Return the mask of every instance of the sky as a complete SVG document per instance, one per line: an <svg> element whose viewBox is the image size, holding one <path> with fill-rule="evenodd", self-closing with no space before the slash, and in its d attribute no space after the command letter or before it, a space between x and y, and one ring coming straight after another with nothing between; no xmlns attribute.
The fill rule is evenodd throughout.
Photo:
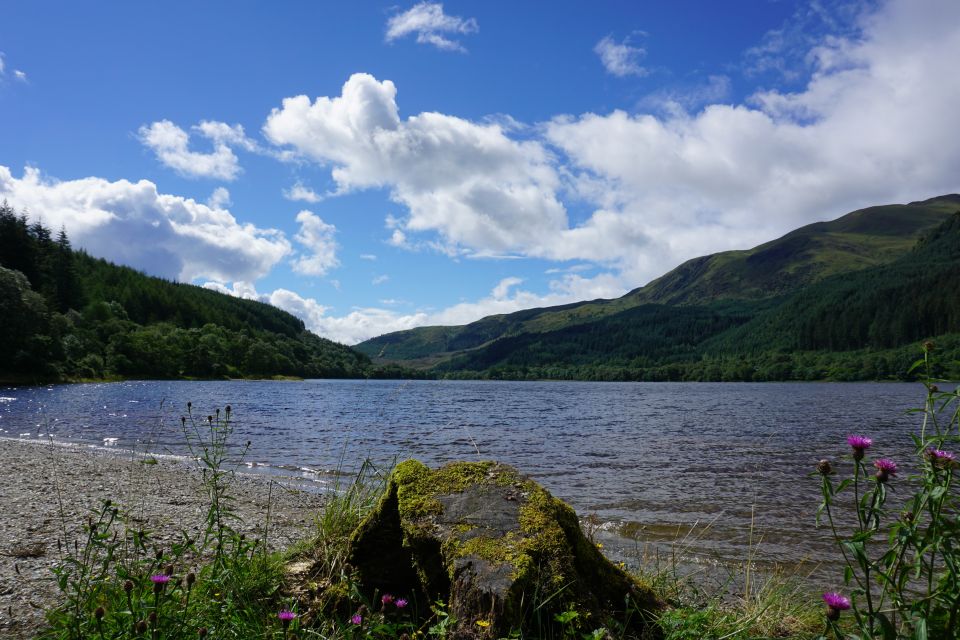
<svg viewBox="0 0 960 640"><path fill-rule="evenodd" d="M491 314L625 294L693 257L724 250L750 248L810 222L832 219L857 208L960 192L960 3L955 0L694 0L506 2L96 2L13 0L0 8L0 198L55 230L65 227L75 247L156 275L274 304L301 317L312 332L348 344L415 326L466 323Z"/></svg>

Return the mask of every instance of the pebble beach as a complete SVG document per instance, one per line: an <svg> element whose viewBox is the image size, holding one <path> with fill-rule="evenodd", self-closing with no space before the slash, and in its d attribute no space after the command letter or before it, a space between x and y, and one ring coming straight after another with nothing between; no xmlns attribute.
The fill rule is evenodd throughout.
<svg viewBox="0 0 960 640"><path fill-rule="evenodd" d="M91 511L100 508L106 499L121 507L131 522L151 532L158 545L175 541L182 530L201 532L207 507L200 471L184 460L167 459L126 451L115 451L43 442L0 438L0 472L3 476L0 497L0 638L32 638L43 629L45 610L57 604L59 595L52 570L61 559L59 542L76 534ZM262 536L269 508L268 547L281 550L309 536L315 526L315 515L324 498L317 491L305 491L292 479L237 473L231 489L238 517L234 528L249 535Z"/></svg>

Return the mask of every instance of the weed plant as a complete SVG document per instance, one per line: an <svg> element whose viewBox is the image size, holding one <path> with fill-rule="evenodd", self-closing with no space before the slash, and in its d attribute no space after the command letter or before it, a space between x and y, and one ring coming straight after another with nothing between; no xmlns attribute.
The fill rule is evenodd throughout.
<svg viewBox="0 0 960 640"><path fill-rule="evenodd" d="M298 630L296 612L283 607L279 591L283 574L282 557L267 552L265 538L251 540L233 527L236 520L230 486L234 466L241 461L249 446L242 448L238 457L230 458L230 440L233 430L230 406L203 419L195 416L189 403L187 413L180 421L188 447L201 470L208 505L201 534L192 537L186 529L180 531L175 542L164 546L149 532L137 526L121 506L107 500L89 515L78 538L61 541L62 561L53 569L64 603L49 613L49 627L40 637L52 639L163 638L227 637L240 638L284 637Z"/></svg>
<svg viewBox="0 0 960 640"><path fill-rule="evenodd" d="M938 386L946 381L932 378L934 345L929 342L923 344L923 357L914 364L912 370L919 370L926 389L921 425L919 434L911 435L915 450L915 471L904 478L898 476L903 470L890 458L877 458L868 463L867 454L874 441L865 435L850 435L847 440L851 450L852 473L836 483L831 462L822 459L817 468L822 478L822 500L817 518L824 514L844 559L843 578L847 593L829 592L824 594L827 621L824 635L841 640L960 639L960 524L957 519L960 502L955 481L958 466L955 453L960 442L960 388L943 392ZM855 520L852 530L845 531L839 521L842 508L852 509ZM903 495L901 511L890 507L890 493L896 489ZM848 629L841 624L842 611L850 610Z"/></svg>

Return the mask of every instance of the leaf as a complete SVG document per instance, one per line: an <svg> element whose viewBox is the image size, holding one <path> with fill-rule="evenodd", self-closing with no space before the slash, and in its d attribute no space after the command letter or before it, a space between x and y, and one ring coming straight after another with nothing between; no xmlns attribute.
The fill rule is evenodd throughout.
<svg viewBox="0 0 960 640"><path fill-rule="evenodd" d="M876 612L875 617L880 624L882 636L883 640L896 640L896 632L894 626L886 615L881 612Z"/></svg>
<svg viewBox="0 0 960 640"><path fill-rule="evenodd" d="M919 618L916 623L913 636L914 640L928 640L927 623L925 618Z"/></svg>

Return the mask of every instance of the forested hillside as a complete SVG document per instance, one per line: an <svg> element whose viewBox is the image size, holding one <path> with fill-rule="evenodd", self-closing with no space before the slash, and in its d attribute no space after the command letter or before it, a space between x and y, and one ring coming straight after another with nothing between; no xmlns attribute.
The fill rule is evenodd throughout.
<svg viewBox="0 0 960 640"><path fill-rule="evenodd" d="M0 349L0 377L12 380L53 380L87 378L138 377L156 378L250 376L355 377L369 374L369 359L355 351L306 331L301 320L268 304L236 298L192 285L169 282L74 251L64 230L54 235L39 222L31 223L5 203L0 206L0 327L4 328Z"/></svg>
<svg viewBox="0 0 960 640"><path fill-rule="evenodd" d="M750 251L726 252L690 261L647 286L616 300L602 300L489 317L463 327L426 328L386 335L357 346L370 355L418 363L448 377L537 378L620 380L745 380L904 379L916 355L916 342L936 337L946 363L960 357L960 299L952 293L960 287L960 220L960 196L946 196L922 202L859 210L832 222L809 225Z"/></svg>

